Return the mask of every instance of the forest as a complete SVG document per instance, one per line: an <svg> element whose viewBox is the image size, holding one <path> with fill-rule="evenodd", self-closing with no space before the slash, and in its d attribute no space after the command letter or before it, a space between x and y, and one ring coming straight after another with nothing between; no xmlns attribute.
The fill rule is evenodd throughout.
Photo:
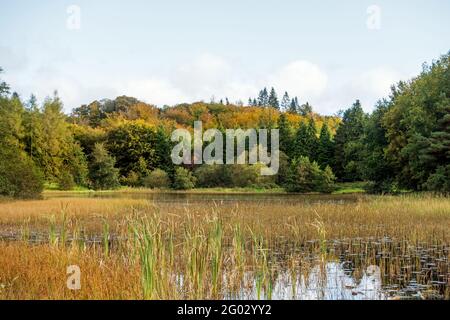
<svg viewBox="0 0 450 320"><path fill-rule="evenodd" d="M120 96L113 100L103 99L76 108L69 114L64 113L63 103L56 92L39 104L34 96L24 100L6 83L0 80L0 196L19 198L37 198L45 188L53 187L62 190L85 188L97 190L112 190L122 186L184 190L195 188L226 187L283 188L288 192L333 192L336 182L366 181L367 193L395 193L403 191L419 191L450 192L450 52L429 64L424 64L421 73L410 80L393 84L389 97L381 97L371 113L365 113L359 99L335 116L319 115L309 103L299 104L299 97L290 97L287 92L279 96L274 88L263 88L256 97L250 97L247 104L230 102L228 98L218 101L186 103L160 108L132 97ZM171 132L178 127L192 130L194 121L202 121L204 130L211 128L222 130L240 128L257 128L280 129L280 170L276 176L260 176L259 165L206 165L174 166L170 157L172 147Z"/></svg>

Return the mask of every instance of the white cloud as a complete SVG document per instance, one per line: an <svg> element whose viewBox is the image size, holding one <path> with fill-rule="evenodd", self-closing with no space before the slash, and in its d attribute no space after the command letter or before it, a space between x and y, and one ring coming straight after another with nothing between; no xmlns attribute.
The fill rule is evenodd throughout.
<svg viewBox="0 0 450 320"><path fill-rule="evenodd" d="M80 70L77 64L72 62L56 63L43 63L33 68L26 68L27 72L12 74L5 74L5 80L9 81L13 90L17 90L26 98L32 91L41 99L57 90L64 103L67 113L72 108L103 98L113 98L119 95L133 96L141 100L161 106L166 104L171 105L184 102L192 102L202 100L208 101L214 96L216 100L228 97L231 102L241 100L245 103L249 97L257 97L259 90L264 87L275 87L280 97L287 90L291 97L298 96L301 103L310 102L316 112L327 114L332 114L338 110L349 107L356 99L360 99L366 111L370 111L377 100L387 96L390 91L390 86L405 77L390 67L379 67L360 73L346 69L330 70L306 60L296 60L262 75L252 74L248 69L233 61L229 61L219 56L205 53L193 60L175 67L168 74L133 74L132 76L120 74L98 74L86 69ZM4 50L0 50L4 55L9 53Z"/></svg>
<svg viewBox="0 0 450 320"><path fill-rule="evenodd" d="M364 73L353 83L354 87L363 91L364 92L375 95L380 96L380 97L389 94L391 85L395 83L402 76L397 72L385 67L379 67L381 68L376 68Z"/></svg>
<svg viewBox="0 0 450 320"><path fill-rule="evenodd" d="M291 96L297 96L302 99L309 100L318 97L323 93L327 86L328 80L327 74L316 65L308 61L302 60L297 60L283 67L272 76L269 77L268 82L280 90L289 92Z"/></svg>

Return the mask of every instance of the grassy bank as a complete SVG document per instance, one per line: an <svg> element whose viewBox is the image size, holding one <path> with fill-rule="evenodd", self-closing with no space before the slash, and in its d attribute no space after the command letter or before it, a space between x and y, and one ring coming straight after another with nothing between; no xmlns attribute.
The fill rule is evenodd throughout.
<svg viewBox="0 0 450 320"><path fill-rule="evenodd" d="M269 188L267 189L261 188L197 188L189 190L156 189L140 188L122 187L116 190L97 190L97 191L79 187L72 190L64 191L58 189L57 185L47 185L43 195L62 194L75 194L96 193L100 194L111 193L174 193L187 193L222 194L287 194L284 188ZM340 183L336 184L336 190L332 194L341 194L364 193L365 182L352 182L348 183Z"/></svg>

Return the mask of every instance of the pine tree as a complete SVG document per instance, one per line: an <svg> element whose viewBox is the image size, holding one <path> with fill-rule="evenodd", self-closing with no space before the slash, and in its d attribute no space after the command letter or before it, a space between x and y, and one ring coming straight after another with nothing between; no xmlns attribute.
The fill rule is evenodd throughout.
<svg viewBox="0 0 450 320"><path fill-rule="evenodd" d="M93 159L89 167L89 177L91 181L92 187L97 190L106 189L114 189L119 187L119 170L115 166L115 159L109 155L103 144L99 143L95 144L92 156Z"/></svg>
<svg viewBox="0 0 450 320"><path fill-rule="evenodd" d="M290 99L288 92L285 92L282 99L281 104L280 106L282 111L288 111L290 104L291 100Z"/></svg>
<svg viewBox="0 0 450 320"><path fill-rule="evenodd" d="M313 111L313 110L310 104L307 102L304 104L300 106L298 106L298 103L297 101L296 103L298 107L298 111L300 115L305 116L306 116L310 115Z"/></svg>
<svg viewBox="0 0 450 320"><path fill-rule="evenodd" d="M293 155L293 151L292 138L291 129L285 113L281 113L281 114L278 121L279 137L280 140L279 145L280 150L283 151L290 159Z"/></svg>
<svg viewBox="0 0 450 320"><path fill-rule="evenodd" d="M311 117L309 120L307 129L308 135L308 147L309 157L311 161L313 161L317 160L317 151L319 143L319 141L317 137L317 130L316 128L314 119Z"/></svg>
<svg viewBox="0 0 450 320"><path fill-rule="evenodd" d="M293 98L291 101L290 105L289 106L288 112L293 114L297 114L298 113L296 100L297 100L297 98Z"/></svg>
<svg viewBox="0 0 450 320"><path fill-rule="evenodd" d="M268 100L268 105L273 108L278 109L280 108L278 98L275 90L272 86Z"/></svg>
<svg viewBox="0 0 450 320"><path fill-rule="evenodd" d="M295 140L294 153L295 157L297 158L301 156L308 157L312 161L316 159L316 153L318 142L314 121L315 120L311 119L308 124L301 122L297 131Z"/></svg>
<svg viewBox="0 0 450 320"><path fill-rule="evenodd" d="M6 82L0 81L0 97L8 95L9 93L10 88ZM0 66L0 75L3 71L3 70Z"/></svg>
<svg viewBox="0 0 450 320"><path fill-rule="evenodd" d="M321 129L318 146L317 153L317 160L322 169L328 166L332 167L334 155L334 143L329 129L327 123L324 123Z"/></svg>
<svg viewBox="0 0 450 320"><path fill-rule="evenodd" d="M424 139L426 147L422 149L420 158L423 163L423 167L431 166L436 169L428 178L425 184L425 188L432 191L450 192L450 105L448 101L446 102L448 103L440 105L437 109L440 114L440 118L437 122L437 127L435 131L431 133L430 138Z"/></svg>
<svg viewBox="0 0 450 320"><path fill-rule="evenodd" d="M260 91L258 98L258 106L265 107L267 107L269 104L269 97L268 92L266 88L264 88L264 89Z"/></svg>
<svg viewBox="0 0 450 320"><path fill-rule="evenodd" d="M362 174L360 166L360 161L362 160L363 152L361 137L363 135L365 122L367 118L358 99L352 106L344 112L342 122L336 131L335 140L336 145L335 148L334 171L338 178L344 181L357 181L362 179Z"/></svg>

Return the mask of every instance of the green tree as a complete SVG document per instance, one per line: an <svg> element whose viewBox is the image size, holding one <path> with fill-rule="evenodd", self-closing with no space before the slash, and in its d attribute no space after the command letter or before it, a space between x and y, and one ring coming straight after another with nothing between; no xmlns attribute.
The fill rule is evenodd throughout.
<svg viewBox="0 0 450 320"><path fill-rule="evenodd" d="M258 106L265 107L269 106L269 96L268 92L266 88L264 88L264 89L260 91L258 98Z"/></svg>
<svg viewBox="0 0 450 320"><path fill-rule="evenodd" d="M17 198L38 198L43 190L43 181L41 173L28 156L19 149L7 149L0 145L0 195Z"/></svg>
<svg viewBox="0 0 450 320"><path fill-rule="evenodd" d="M311 159L315 159L318 145L318 139L314 121L311 117L308 124L301 122L297 131L295 139L294 154L296 158L302 156L307 157Z"/></svg>
<svg viewBox="0 0 450 320"><path fill-rule="evenodd" d="M35 108L29 111L29 115L26 119L25 127L27 128L27 134L25 138L26 148L35 163L42 171L46 180L56 182L68 174L71 174L77 184L86 184L87 164L86 158L79 145L75 140L71 131L70 126L65 115L62 111L63 107L62 103L56 93L54 97L46 99L43 106L42 111Z"/></svg>
<svg viewBox="0 0 450 320"><path fill-rule="evenodd" d="M361 138L364 132L364 126L367 117L362 108L358 99L352 107L346 110L343 115L342 121L336 132L335 138L335 148L334 171L338 178L343 181L357 181L362 179L361 162L364 148L361 143Z"/></svg>
<svg viewBox="0 0 450 320"><path fill-rule="evenodd" d="M298 101L297 103L298 113L303 116L307 116L311 114L312 114L313 110L310 104L307 101L306 103L301 105L302 106L298 106Z"/></svg>
<svg viewBox="0 0 450 320"><path fill-rule="evenodd" d="M297 114L298 112L298 101L297 97L296 97L292 99L288 109L288 112L292 114Z"/></svg>
<svg viewBox="0 0 450 320"><path fill-rule="evenodd" d="M268 105L276 109L280 109L279 101L277 95L277 94L274 88L272 86L269 96L268 101Z"/></svg>
<svg viewBox="0 0 450 320"><path fill-rule="evenodd" d="M19 198L31 198L38 197L42 191L43 187L42 177L39 171L25 152L22 140L24 137L24 131L23 120L25 110L18 96L14 95L10 98L0 95L0 195Z"/></svg>
<svg viewBox="0 0 450 320"><path fill-rule="evenodd" d="M363 154L361 162L362 175L363 179L369 181L368 190L373 193L390 193L395 191L395 178L394 171L385 156L385 150L388 146L388 142L386 136L386 131L382 124L383 118L389 107L389 103L385 100L383 100L378 102L375 109L368 118L364 128L364 133L361 138L363 147Z"/></svg>
<svg viewBox="0 0 450 320"><path fill-rule="evenodd" d="M138 120L139 121L126 121L111 129L107 135L107 147L112 156L116 159L121 175L126 177L132 171L136 173L142 178L148 175L149 172L157 168L158 161L156 153L157 137L158 139L157 131L154 126L150 125Z"/></svg>
<svg viewBox="0 0 450 320"><path fill-rule="evenodd" d="M383 125L386 129L386 134L388 141L388 145L386 149L386 157L392 165L395 171L395 178L400 187L415 190L428 189L432 186L436 186L435 179L431 177L435 174L439 176L446 172L445 168L449 163L448 150L449 139L448 123L450 88L450 53L448 53L430 65L424 65L422 72L419 76L408 82L401 82L393 88L391 96L389 109L383 117Z"/></svg>
<svg viewBox="0 0 450 320"><path fill-rule="evenodd" d="M10 88L8 84L0 79L0 97L2 97L8 95L9 93ZM0 66L0 74L3 73L3 70Z"/></svg>
<svg viewBox="0 0 450 320"><path fill-rule="evenodd" d="M120 186L119 181L119 170L115 166L115 159L111 156L109 154L104 145L96 142L92 155L92 160L89 166L89 177L92 187L97 190L110 189L115 189Z"/></svg>
<svg viewBox="0 0 450 320"><path fill-rule="evenodd" d="M292 157L293 155L292 131L290 125L288 121L285 113L281 113L278 121L279 137L279 149L285 153L288 157Z"/></svg>
<svg viewBox="0 0 450 320"><path fill-rule="evenodd" d="M282 111L286 112L287 111L289 110L290 103L291 101L288 92L285 92L282 98L280 106Z"/></svg>
<svg viewBox="0 0 450 320"><path fill-rule="evenodd" d="M329 166L331 167L333 163L334 155L334 142L330 131L328 127L327 123L324 123L321 129L318 143L317 152L317 161L322 168Z"/></svg>

